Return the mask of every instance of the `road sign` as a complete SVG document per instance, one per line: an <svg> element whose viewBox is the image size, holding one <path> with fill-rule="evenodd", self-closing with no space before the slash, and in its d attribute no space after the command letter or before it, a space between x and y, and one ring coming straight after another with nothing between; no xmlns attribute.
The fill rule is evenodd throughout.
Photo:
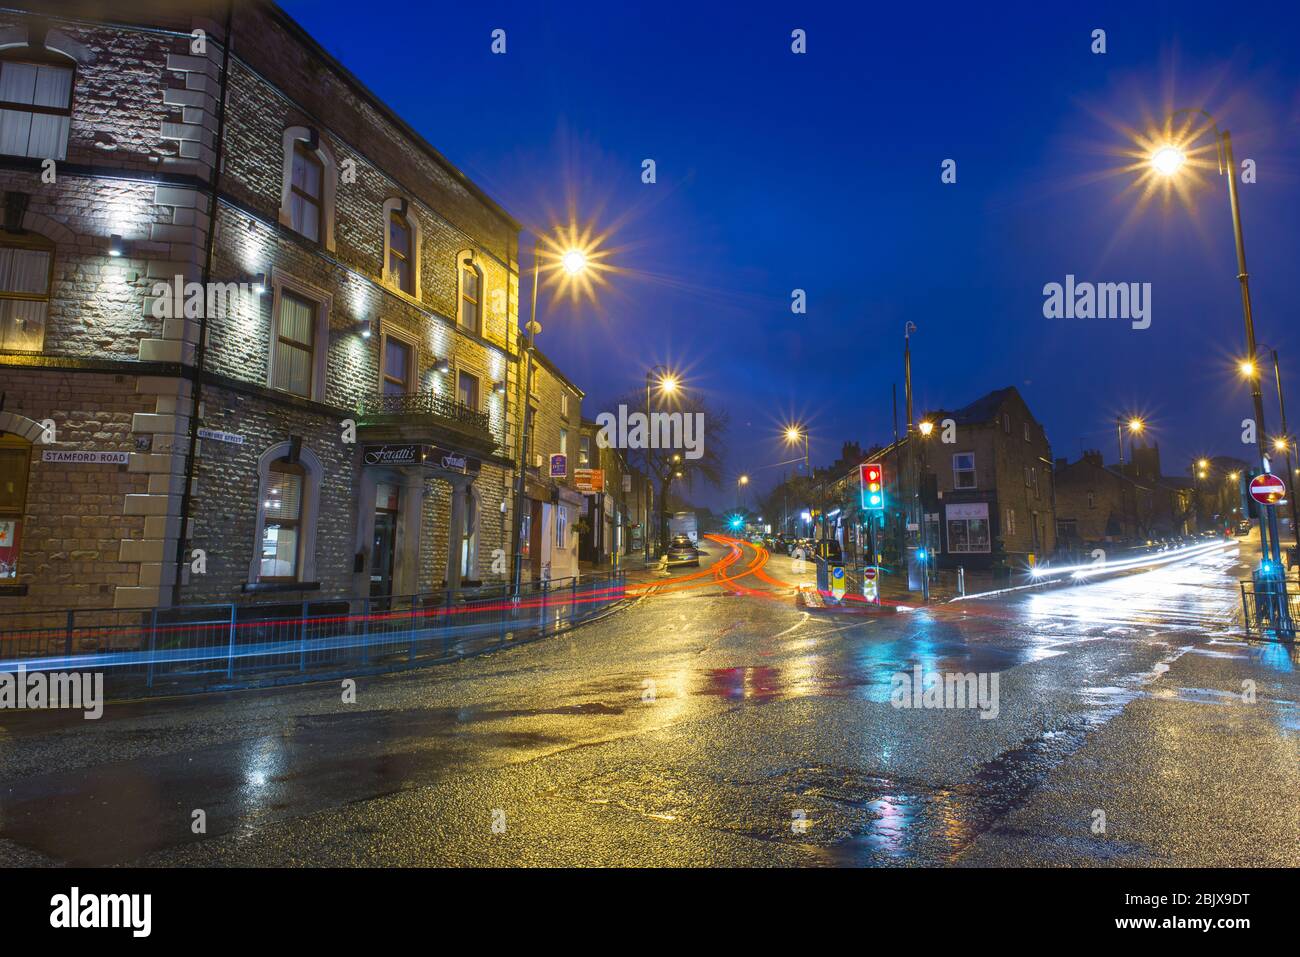
<svg viewBox="0 0 1300 957"><path fill-rule="evenodd" d="M868 567L863 570L863 577L868 580L874 580L877 576L877 569L873 567Z"/></svg>
<svg viewBox="0 0 1300 957"><path fill-rule="evenodd" d="M1250 495L1256 502L1266 505L1273 505L1285 499L1286 493L1286 487L1281 479L1271 473L1263 473L1252 478L1248 490Z"/></svg>
<svg viewBox="0 0 1300 957"><path fill-rule="evenodd" d="M846 590L846 580L844 566L841 564L835 564L830 566L830 580L832 596L837 601L842 601Z"/></svg>

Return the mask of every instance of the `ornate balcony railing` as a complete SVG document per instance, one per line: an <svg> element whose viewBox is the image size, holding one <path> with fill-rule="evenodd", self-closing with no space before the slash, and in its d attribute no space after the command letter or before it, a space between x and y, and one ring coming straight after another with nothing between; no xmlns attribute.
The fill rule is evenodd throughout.
<svg viewBox="0 0 1300 957"><path fill-rule="evenodd" d="M428 392L395 394L371 393L363 396L358 402L359 424L373 424L392 421L410 417L431 417L459 425L463 429L490 433L490 419L488 414L474 409L454 399Z"/></svg>

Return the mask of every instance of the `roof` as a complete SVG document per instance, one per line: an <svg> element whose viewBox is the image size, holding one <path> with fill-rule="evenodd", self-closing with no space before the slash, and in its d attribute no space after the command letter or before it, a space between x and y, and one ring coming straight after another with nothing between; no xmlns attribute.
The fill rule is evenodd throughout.
<svg viewBox="0 0 1300 957"><path fill-rule="evenodd" d="M992 421L1008 398L1015 397L1022 405L1026 405L1014 385L990 392L961 408L953 411L939 410L930 414L935 417L951 418L959 425L981 424Z"/></svg>

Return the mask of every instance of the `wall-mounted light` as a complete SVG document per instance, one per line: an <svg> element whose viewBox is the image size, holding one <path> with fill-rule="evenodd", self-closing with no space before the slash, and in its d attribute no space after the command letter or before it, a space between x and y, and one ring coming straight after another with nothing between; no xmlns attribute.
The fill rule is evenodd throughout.
<svg viewBox="0 0 1300 957"><path fill-rule="evenodd" d="M434 371L441 373L445 373L450 371L451 367L450 360L444 357L435 361L432 367Z"/></svg>
<svg viewBox="0 0 1300 957"><path fill-rule="evenodd" d="M112 234L109 238L109 247L108 252L111 257L120 257L124 254L125 248L123 239L120 234Z"/></svg>
<svg viewBox="0 0 1300 957"><path fill-rule="evenodd" d="M372 334L372 325L370 319L358 321L356 328L356 332L364 339L369 339Z"/></svg>
<svg viewBox="0 0 1300 957"><path fill-rule="evenodd" d="M266 292L267 286L267 276L265 272L256 274L251 277L251 285L254 293L260 295Z"/></svg>
<svg viewBox="0 0 1300 957"><path fill-rule="evenodd" d="M503 380L493 384L493 391L499 395L505 395L507 388L506 382Z"/></svg>

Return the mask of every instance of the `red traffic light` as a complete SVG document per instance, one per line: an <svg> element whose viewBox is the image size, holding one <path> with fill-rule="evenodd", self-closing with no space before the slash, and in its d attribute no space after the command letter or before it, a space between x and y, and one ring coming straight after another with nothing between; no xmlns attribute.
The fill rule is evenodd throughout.
<svg viewBox="0 0 1300 957"><path fill-rule="evenodd" d="M883 509L884 505L883 482L882 468L880 464L871 463L860 465L859 469L862 503L864 509Z"/></svg>

